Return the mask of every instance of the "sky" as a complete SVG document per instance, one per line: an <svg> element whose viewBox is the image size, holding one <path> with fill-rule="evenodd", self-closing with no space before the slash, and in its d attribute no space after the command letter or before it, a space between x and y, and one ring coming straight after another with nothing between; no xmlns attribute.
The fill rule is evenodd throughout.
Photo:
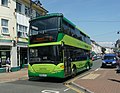
<svg viewBox="0 0 120 93"><path fill-rule="evenodd" d="M43 7L51 13L63 13L66 18L68 19L81 29L87 34L91 37L91 39L97 42L115 42L120 38L120 34L117 34L118 31L120 31L120 0L40 0L40 3L41 1Z"/></svg>

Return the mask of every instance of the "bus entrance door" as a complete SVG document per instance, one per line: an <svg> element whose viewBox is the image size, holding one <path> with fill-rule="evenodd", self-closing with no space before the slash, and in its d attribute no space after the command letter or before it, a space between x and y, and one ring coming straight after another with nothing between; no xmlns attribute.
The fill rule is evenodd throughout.
<svg viewBox="0 0 120 93"><path fill-rule="evenodd" d="M64 53L64 66L65 76L69 76L71 73L71 64L70 57L70 53L67 48L66 50L65 48Z"/></svg>

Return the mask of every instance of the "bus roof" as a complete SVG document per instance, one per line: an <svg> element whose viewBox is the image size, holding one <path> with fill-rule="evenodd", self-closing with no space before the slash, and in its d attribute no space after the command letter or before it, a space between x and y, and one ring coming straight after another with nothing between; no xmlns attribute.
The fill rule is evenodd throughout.
<svg viewBox="0 0 120 93"><path fill-rule="evenodd" d="M80 31L80 32L88 37L90 37L88 35L79 28L73 23L71 21L64 17L65 16L61 13L50 13L52 14L47 14L43 16L40 16L36 18L33 18L31 21L44 18L55 17L63 17L63 20L70 24L72 26Z"/></svg>

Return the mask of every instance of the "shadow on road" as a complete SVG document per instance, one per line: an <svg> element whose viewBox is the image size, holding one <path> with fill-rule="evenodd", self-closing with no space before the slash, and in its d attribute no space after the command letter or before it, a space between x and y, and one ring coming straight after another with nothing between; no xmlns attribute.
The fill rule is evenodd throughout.
<svg viewBox="0 0 120 93"><path fill-rule="evenodd" d="M114 79L109 79L107 80L113 81L119 83L120 83L120 80Z"/></svg>

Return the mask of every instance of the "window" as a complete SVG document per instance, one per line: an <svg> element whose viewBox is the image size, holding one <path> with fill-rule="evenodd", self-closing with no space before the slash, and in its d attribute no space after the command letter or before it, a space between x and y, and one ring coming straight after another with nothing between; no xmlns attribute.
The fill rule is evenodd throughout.
<svg viewBox="0 0 120 93"><path fill-rule="evenodd" d="M2 32L4 34L8 34L9 33L8 28L8 20L4 19L1 19Z"/></svg>
<svg viewBox="0 0 120 93"><path fill-rule="evenodd" d="M68 35L72 34L70 32L70 28L68 23L63 20L63 28L62 28L64 33Z"/></svg>
<svg viewBox="0 0 120 93"><path fill-rule="evenodd" d="M30 10L26 5L25 8L25 14L26 16L30 16L29 13L30 15L29 10Z"/></svg>
<svg viewBox="0 0 120 93"><path fill-rule="evenodd" d="M18 37L28 38L27 37L27 27L22 25L17 24Z"/></svg>
<svg viewBox="0 0 120 93"><path fill-rule="evenodd" d="M21 4L17 2L16 4L17 12L21 13L22 4Z"/></svg>
<svg viewBox="0 0 120 93"><path fill-rule="evenodd" d="M33 62L31 63L39 61L37 62L42 63L44 63L42 62L47 63L49 62L50 63L55 63L56 64L60 62L61 60L61 55L59 49L61 47L57 46L43 46L45 47L41 46L41 47L30 48L30 63Z"/></svg>
<svg viewBox="0 0 120 93"><path fill-rule="evenodd" d="M1 0L1 5L6 6L8 6L8 0Z"/></svg>

